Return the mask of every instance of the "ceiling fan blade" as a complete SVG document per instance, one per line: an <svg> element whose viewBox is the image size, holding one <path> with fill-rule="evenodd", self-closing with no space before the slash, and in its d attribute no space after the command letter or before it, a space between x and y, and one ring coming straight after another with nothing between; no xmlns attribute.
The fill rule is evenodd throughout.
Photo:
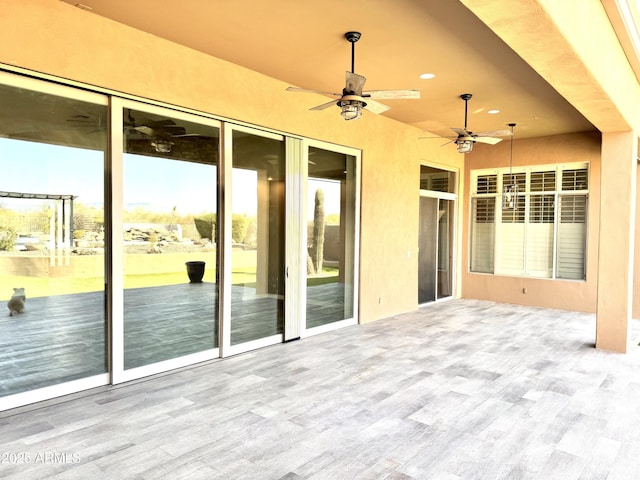
<svg viewBox="0 0 640 480"><path fill-rule="evenodd" d="M173 124L164 125L153 129L157 132L161 134L167 134L172 136L183 135L186 133L186 128L182 126Z"/></svg>
<svg viewBox="0 0 640 480"><path fill-rule="evenodd" d="M477 136L477 138L474 134L473 139L474 141L479 143L483 143L487 144L494 145L502 141L502 139L501 138L491 137L485 137Z"/></svg>
<svg viewBox="0 0 640 480"><path fill-rule="evenodd" d="M392 108L388 106L374 100L366 99L365 98L366 105L364 108L372 112L372 113L379 114L384 112Z"/></svg>
<svg viewBox="0 0 640 480"><path fill-rule="evenodd" d="M362 96L362 90L366 81L365 77L352 72L346 71L346 84L345 89L349 91L354 93L355 95Z"/></svg>
<svg viewBox="0 0 640 480"><path fill-rule="evenodd" d="M460 136L468 137L472 134L471 133L462 128L451 128L451 130L455 132Z"/></svg>
<svg viewBox="0 0 640 480"><path fill-rule="evenodd" d="M150 136L154 136L156 132L155 131L154 129L145 125L140 125L142 126L137 126L130 129L144 134Z"/></svg>
<svg viewBox="0 0 640 480"><path fill-rule="evenodd" d="M420 90L372 90L370 91L363 92L363 96L375 99L420 99Z"/></svg>
<svg viewBox="0 0 640 480"><path fill-rule="evenodd" d="M504 129L503 130L499 130L473 133L476 135L482 137L495 137L512 136L512 132L510 130Z"/></svg>
<svg viewBox="0 0 640 480"><path fill-rule="evenodd" d="M162 125L156 128L146 125L141 125L130 128L130 130L133 130L148 136L155 137L167 136L172 137L181 136L186 134L186 129L181 126L173 124L165 124L167 125Z"/></svg>
<svg viewBox="0 0 640 480"><path fill-rule="evenodd" d="M418 139L438 139L440 140L445 139L449 139L452 141L457 139L460 137L447 136L443 136L433 135L435 136L423 137L418 137Z"/></svg>
<svg viewBox="0 0 640 480"><path fill-rule="evenodd" d="M322 91L318 90L306 89L295 87L289 87L285 90L288 91L295 92L312 93L337 96L342 96L342 94L340 93L335 93Z"/></svg>
<svg viewBox="0 0 640 480"><path fill-rule="evenodd" d="M311 110L323 110L332 106L336 105L336 101L334 100L328 102L317 106L310 109Z"/></svg>
<svg viewBox="0 0 640 480"><path fill-rule="evenodd" d="M441 146L445 146L451 143L455 142L455 139L453 139L449 141L441 145Z"/></svg>
<svg viewBox="0 0 640 480"><path fill-rule="evenodd" d="M176 124L173 120L169 119L154 120L146 119L146 118L141 121L141 123L148 125L152 125L154 127L171 127L176 126Z"/></svg>
<svg viewBox="0 0 640 480"><path fill-rule="evenodd" d="M213 137L206 135L195 133L187 133L183 134L173 135L173 137L180 138L195 138L212 139Z"/></svg>

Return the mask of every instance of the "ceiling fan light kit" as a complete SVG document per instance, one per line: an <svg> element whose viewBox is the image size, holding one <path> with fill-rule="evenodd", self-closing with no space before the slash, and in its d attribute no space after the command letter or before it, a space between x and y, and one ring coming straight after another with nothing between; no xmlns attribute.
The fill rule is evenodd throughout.
<svg viewBox="0 0 640 480"><path fill-rule="evenodd" d="M466 140L462 139L464 140L458 140L456 141L458 154L459 153L469 153L472 151L474 142L471 140Z"/></svg>
<svg viewBox="0 0 640 480"><path fill-rule="evenodd" d="M347 41L351 43L351 71L346 71L346 82L341 94L336 93L292 87L287 87L287 91L323 94L339 97L337 101L333 100L310 109L312 110L322 110L336 104L341 110L341 116L346 120L355 120L361 117L363 108L373 113L379 114L387 111L389 107L381 103L373 100L377 98L386 99L415 99L420 98L420 92L417 90L379 90L363 92L363 89L366 79L365 77L355 73L355 44L361 37L361 32L349 31L344 36ZM364 98L372 99L365 102Z"/></svg>
<svg viewBox="0 0 640 480"><path fill-rule="evenodd" d="M346 120L355 120L361 117L363 107L366 106L366 103L356 98L347 99L348 96L343 96L337 103L338 106L341 107L341 113L342 117Z"/></svg>
<svg viewBox="0 0 640 480"><path fill-rule="evenodd" d="M151 140L151 145L157 153L170 153L174 144L173 142L163 139L158 138L160 139Z"/></svg>

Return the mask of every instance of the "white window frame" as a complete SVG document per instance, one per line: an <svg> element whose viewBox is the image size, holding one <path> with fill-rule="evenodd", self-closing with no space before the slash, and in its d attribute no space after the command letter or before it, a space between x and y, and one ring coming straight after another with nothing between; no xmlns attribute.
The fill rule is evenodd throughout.
<svg viewBox="0 0 640 480"><path fill-rule="evenodd" d="M587 170L587 182L590 177L590 167L588 162L528 166L512 168L484 169L472 170L470 176L471 186L469 208L469 269L470 273L525 277L574 281L586 281L586 267L588 220L588 205L589 189L587 183L586 188L573 190L563 190L563 172L573 170ZM560 276L558 255L561 218L560 203L562 199L571 196L584 197L584 226L579 235L583 235L583 270L584 274L582 278L568 278ZM512 223L503 222L503 211L502 202L503 180L510 172L514 175L525 175L524 187L521 183L519 194L524 198L524 221L514 223L522 225L522 246L515 245L516 250L521 247L522 253L520 258L517 252L512 257L521 263L520 267L506 264L504 230ZM473 255L475 225L474 206L475 200L489 198L495 200L493 231L493 271L473 271L471 265L478 264L478 259ZM531 247L534 240L534 226L541 222L531 222L532 197L543 196L553 196L553 220L550 235L550 264L546 266L532 258ZM553 190L531 190L532 173L555 172L555 185ZM484 176L495 177L495 191L478 191L478 178Z"/></svg>

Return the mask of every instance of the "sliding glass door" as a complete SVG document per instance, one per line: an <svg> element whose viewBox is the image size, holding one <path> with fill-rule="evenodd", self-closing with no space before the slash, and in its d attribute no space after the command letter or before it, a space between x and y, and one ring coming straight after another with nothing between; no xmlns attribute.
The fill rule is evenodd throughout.
<svg viewBox="0 0 640 480"><path fill-rule="evenodd" d="M0 72L0 283L0 300L6 315L0 318L0 410L110 383L115 384L219 357L223 357L353 324L357 322L359 171L359 150L222 122L207 117L117 97L111 97Z"/></svg>
<svg viewBox="0 0 640 480"><path fill-rule="evenodd" d="M314 143L308 150L308 174L306 184L307 197L306 202L307 250L306 267L306 295L305 327L310 333L314 328L318 332L355 322L356 312L357 257L356 252L356 242L358 227L358 155L355 151Z"/></svg>
<svg viewBox="0 0 640 480"><path fill-rule="evenodd" d="M0 408L9 408L25 402L21 398L28 393L28 401L34 401L108 383L107 327L105 311L105 200L104 177L107 142L107 97L0 73L0 238L0 298L3 311L0 315Z"/></svg>
<svg viewBox="0 0 640 480"><path fill-rule="evenodd" d="M226 301L224 337L226 346L225 355L237 353L282 341L284 325L285 279L285 137L256 130L234 126L226 129L227 141L226 158L232 160L225 171L226 212L225 221L225 297Z"/></svg>
<svg viewBox="0 0 640 480"><path fill-rule="evenodd" d="M122 262L122 271L113 272L122 283L122 354L123 378L131 378L217 356L218 338L218 263L217 246L219 127L216 122L178 112L124 101L120 111L122 136L121 191L114 200L121 200L121 204L113 207L120 210L122 217L114 220L114 253Z"/></svg>

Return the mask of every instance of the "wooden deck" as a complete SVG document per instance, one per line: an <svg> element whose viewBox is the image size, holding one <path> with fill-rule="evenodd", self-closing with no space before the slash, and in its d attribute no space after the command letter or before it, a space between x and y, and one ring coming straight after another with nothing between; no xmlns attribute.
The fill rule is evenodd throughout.
<svg viewBox="0 0 640 480"><path fill-rule="evenodd" d="M25 313L10 317L4 304L0 316L0 397L107 372L106 347L105 292L86 293L35 298L27 298ZM190 284L184 284L126 290L124 295L125 311L125 369L133 368L186 355L217 347L217 289L214 283ZM231 340L234 345L283 332L282 313L282 301L272 296L256 296L254 289L235 285L232 289L232 319ZM309 287L307 308L310 327L342 320L344 316L344 296L338 283Z"/></svg>

